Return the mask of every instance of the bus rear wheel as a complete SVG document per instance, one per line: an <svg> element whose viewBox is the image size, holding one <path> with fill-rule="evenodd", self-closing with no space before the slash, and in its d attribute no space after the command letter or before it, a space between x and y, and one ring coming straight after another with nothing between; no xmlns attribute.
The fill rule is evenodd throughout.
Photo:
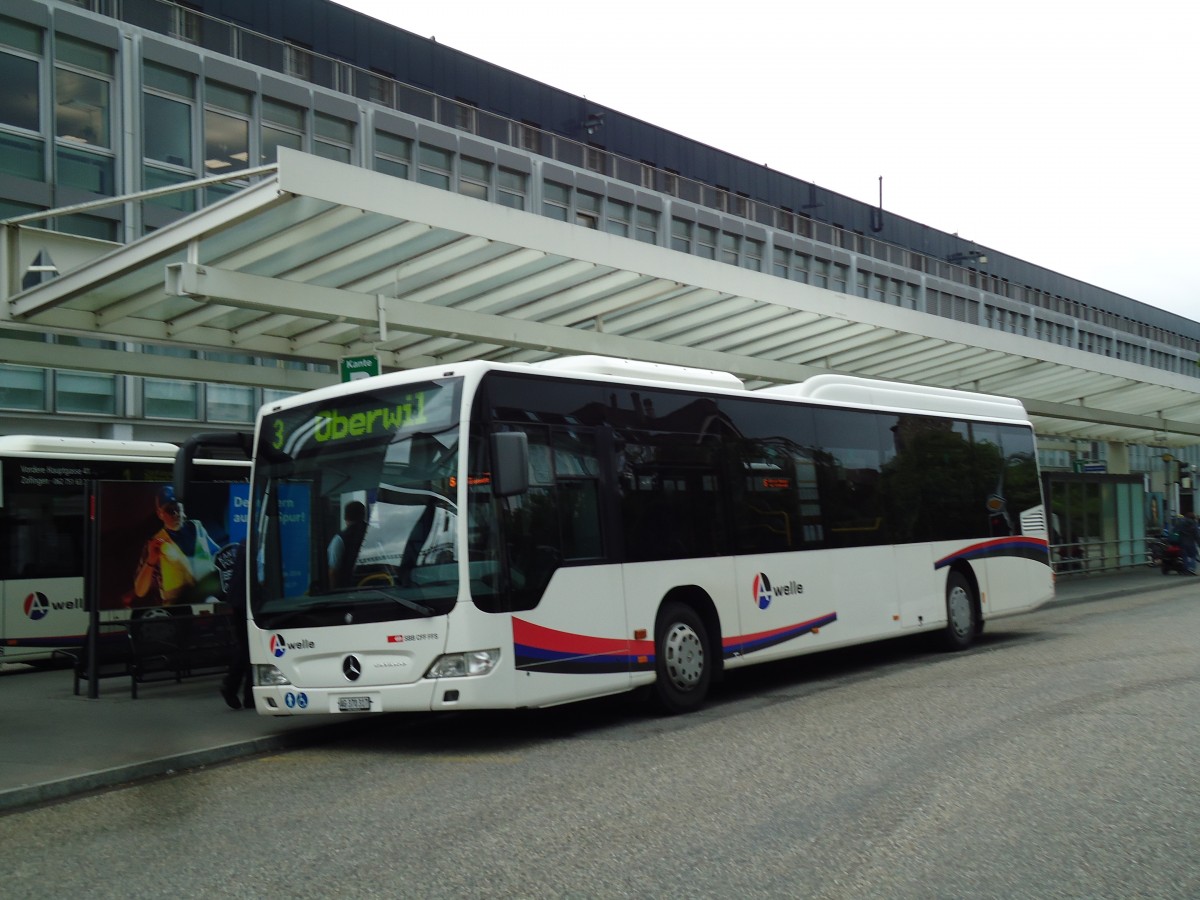
<svg viewBox="0 0 1200 900"><path fill-rule="evenodd" d="M973 592L965 576L958 572L953 571L948 574L946 590L947 623L943 635L943 643L947 650L956 651L968 649L981 630L978 612Z"/></svg>
<svg viewBox="0 0 1200 900"><path fill-rule="evenodd" d="M653 686L653 697L657 706L665 712L672 714L691 712L700 707L705 701L712 677L712 662L710 657L707 631L701 618L691 607L679 602L670 602L661 610L655 633L656 680Z"/></svg>

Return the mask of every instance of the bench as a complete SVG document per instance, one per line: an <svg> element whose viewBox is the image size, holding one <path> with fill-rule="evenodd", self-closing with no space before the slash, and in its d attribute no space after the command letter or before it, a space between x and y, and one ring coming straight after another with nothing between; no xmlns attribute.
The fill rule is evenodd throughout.
<svg viewBox="0 0 1200 900"><path fill-rule="evenodd" d="M139 684L168 680L178 683L185 678L217 674L227 671L229 657L235 642L234 617L226 614L212 615L176 615L164 611L124 621L101 623L96 642L96 678L130 677L131 698L137 699ZM86 643L75 661L74 691L78 696L80 683L91 677Z"/></svg>

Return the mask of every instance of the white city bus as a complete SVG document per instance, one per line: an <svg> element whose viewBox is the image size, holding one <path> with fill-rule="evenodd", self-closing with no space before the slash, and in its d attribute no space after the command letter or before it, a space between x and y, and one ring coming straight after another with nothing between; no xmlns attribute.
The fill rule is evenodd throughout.
<svg viewBox="0 0 1200 900"><path fill-rule="evenodd" d="M801 384L751 390L726 373L596 357L576 357L529 365L465 362L379 376L294 396L262 408L257 423L251 493L248 621L257 710L271 715L539 707L645 687L667 712L695 710L723 670L924 631L939 632L951 648L967 648L989 620L1035 609L1054 592L1032 428L1019 402L976 394L821 374ZM334 572L328 547L353 502L366 508L366 531L341 542L357 561Z"/></svg>
<svg viewBox="0 0 1200 900"><path fill-rule="evenodd" d="M90 619L85 607L85 574L89 485L98 481L170 483L177 449L173 443L26 435L0 435L0 663L39 663L52 659L56 650L78 648L84 641ZM204 480L246 480L246 463L201 461ZM104 619L129 618L130 612L126 609L103 611ZM127 565L131 582L137 559L135 555Z"/></svg>

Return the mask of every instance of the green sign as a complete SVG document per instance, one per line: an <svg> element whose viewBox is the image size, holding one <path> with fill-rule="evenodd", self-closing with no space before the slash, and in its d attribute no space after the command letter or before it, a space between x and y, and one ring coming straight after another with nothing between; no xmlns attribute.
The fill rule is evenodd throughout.
<svg viewBox="0 0 1200 900"><path fill-rule="evenodd" d="M341 382L347 382L380 375L380 366L378 356L372 354L368 355L349 357L343 357L340 362Z"/></svg>

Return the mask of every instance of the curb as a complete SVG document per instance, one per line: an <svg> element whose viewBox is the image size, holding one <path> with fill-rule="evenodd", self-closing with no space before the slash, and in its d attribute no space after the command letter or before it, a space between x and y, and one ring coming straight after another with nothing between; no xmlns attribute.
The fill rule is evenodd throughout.
<svg viewBox="0 0 1200 900"><path fill-rule="evenodd" d="M124 765L82 775L0 791L0 815L45 803L50 803L147 779L175 774L179 772L210 766L253 755L300 748L326 742L346 733L346 722L336 725L326 725L217 746L133 764Z"/></svg>
<svg viewBox="0 0 1200 900"><path fill-rule="evenodd" d="M1125 596L1132 590L1144 592L1153 592L1186 587L1194 587L1200 592L1200 579L1193 583L1190 579L1179 577L1159 576L1158 580L1140 577L1145 573L1134 572L1125 577L1131 584L1118 587L1110 583L1119 580L1120 576L1111 579L1108 590L1101 592L1084 593L1074 597L1058 597L1044 605L1043 609L1074 605ZM1087 578L1085 577L1069 583L1086 583ZM1139 579L1135 584L1133 579Z"/></svg>

